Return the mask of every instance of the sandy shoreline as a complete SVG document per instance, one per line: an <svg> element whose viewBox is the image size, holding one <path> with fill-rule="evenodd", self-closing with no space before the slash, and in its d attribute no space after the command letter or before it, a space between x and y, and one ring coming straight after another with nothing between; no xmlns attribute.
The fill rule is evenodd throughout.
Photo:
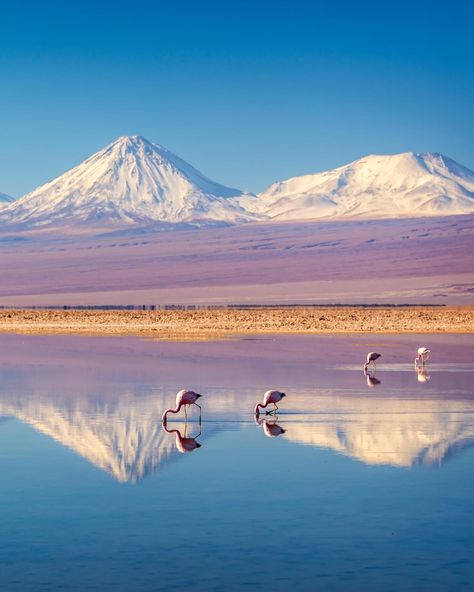
<svg viewBox="0 0 474 592"><path fill-rule="evenodd" d="M331 308L317 307L289 307L228 309L216 309L140 311L134 310L108 311L86 310L0 310L0 333L43 334L131 335L157 339L199 339L230 338L241 335L272 334L317 334L360 333L474 333L474 307L400 307L392 308L376 307L372 308L358 307Z"/></svg>

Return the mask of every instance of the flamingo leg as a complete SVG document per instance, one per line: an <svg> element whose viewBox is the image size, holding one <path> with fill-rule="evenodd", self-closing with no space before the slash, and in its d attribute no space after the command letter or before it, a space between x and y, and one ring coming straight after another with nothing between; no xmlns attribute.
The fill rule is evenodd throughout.
<svg viewBox="0 0 474 592"><path fill-rule="evenodd" d="M200 405L196 403L194 403L199 409L199 423L201 426L201 421L202 409Z"/></svg>
<svg viewBox="0 0 474 592"><path fill-rule="evenodd" d="M276 403L273 403L274 407L274 409L270 411L267 411L266 414L274 414L278 409L278 405L277 407Z"/></svg>
<svg viewBox="0 0 474 592"><path fill-rule="evenodd" d="M185 404L184 409L185 415L185 419L187 422L187 407Z"/></svg>

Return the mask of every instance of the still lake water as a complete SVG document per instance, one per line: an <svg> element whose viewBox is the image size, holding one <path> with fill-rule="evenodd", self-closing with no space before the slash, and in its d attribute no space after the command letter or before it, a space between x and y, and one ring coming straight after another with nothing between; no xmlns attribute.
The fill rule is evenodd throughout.
<svg viewBox="0 0 474 592"><path fill-rule="evenodd" d="M1 336L0 382L0 590L10 592L39 591L270 590L468 591L474 589L474 337L458 335L402 336L289 336L202 343L149 342L126 338ZM168 422L168 434L161 427L161 414L182 387L203 392L201 427L195 410L190 410L187 424L179 419ZM278 417L262 416L258 424L251 413L256 402L269 387L286 391ZM425 373L416 374L413 362L418 345L428 345L433 352ZM364 376L362 366L367 350L383 353L374 378Z"/></svg>

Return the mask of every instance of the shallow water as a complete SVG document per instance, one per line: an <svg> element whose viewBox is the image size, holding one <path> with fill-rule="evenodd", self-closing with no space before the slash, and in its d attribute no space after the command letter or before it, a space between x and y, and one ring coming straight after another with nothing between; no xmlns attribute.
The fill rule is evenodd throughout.
<svg viewBox="0 0 474 592"><path fill-rule="evenodd" d="M196 343L158 343L119 338L37 337L1 335L2 366L0 370L0 587L6 591L161 590L357 590L472 590L474 577L474 337L461 335L266 337L236 341ZM190 410L187 424L180 415L163 430L160 417L182 387L203 392L201 423L197 409ZM277 416L253 417L252 408L268 387L286 391ZM428 345L433 352L424 372L416 372L412 363L417 346ZM364 356L370 349L382 352L375 375L363 376Z"/></svg>

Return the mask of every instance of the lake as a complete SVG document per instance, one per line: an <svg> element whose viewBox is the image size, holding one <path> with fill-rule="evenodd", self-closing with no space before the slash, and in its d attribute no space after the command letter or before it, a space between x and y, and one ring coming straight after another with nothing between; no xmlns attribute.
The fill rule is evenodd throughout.
<svg viewBox="0 0 474 592"><path fill-rule="evenodd" d="M474 335L273 336L210 342L157 342L127 338L0 335L2 362L0 369L0 589L10 592L49 591L273 590L466 591L474 588ZM160 417L182 387L202 392L200 421L197 407L170 419L164 431ZM268 388L286 392L277 415L253 416L253 408ZM414 368L415 351L420 344L433 350L425 368L418 372ZM362 368L368 350L382 353L375 373L364 375Z"/></svg>

